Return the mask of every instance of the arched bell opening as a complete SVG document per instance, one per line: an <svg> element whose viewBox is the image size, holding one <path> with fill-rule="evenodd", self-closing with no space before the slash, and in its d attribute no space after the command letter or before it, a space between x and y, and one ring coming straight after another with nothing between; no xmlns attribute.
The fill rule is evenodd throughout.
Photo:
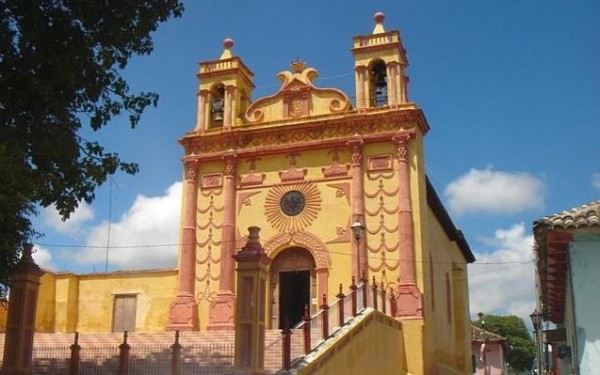
<svg viewBox="0 0 600 375"><path fill-rule="evenodd" d="M305 306L309 306L311 312L316 310L317 277L315 260L309 251L301 247L291 247L278 253L272 262L270 275L271 291L271 329L282 329L287 322L291 328L301 321L304 314Z"/></svg>
<svg viewBox="0 0 600 375"><path fill-rule="evenodd" d="M386 106L388 103L388 81L386 65L382 60L377 60L370 66L370 87L371 107L377 107Z"/></svg>
<svg viewBox="0 0 600 375"><path fill-rule="evenodd" d="M213 87L211 91L210 114L210 128L223 127L224 113L224 100L225 88L223 84L218 84Z"/></svg>

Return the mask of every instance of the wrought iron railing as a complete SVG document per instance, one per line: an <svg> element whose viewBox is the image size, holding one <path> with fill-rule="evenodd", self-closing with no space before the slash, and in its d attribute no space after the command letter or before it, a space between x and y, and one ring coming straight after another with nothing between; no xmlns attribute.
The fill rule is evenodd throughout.
<svg viewBox="0 0 600 375"><path fill-rule="evenodd" d="M374 280L370 283L365 279L357 286L353 277L349 292L344 294L340 283L340 290L334 301L328 304L326 294L322 298L323 304L315 314L310 315L308 305L305 309L304 320L291 329L287 328L282 330L282 370L289 370L293 362L303 357L334 334L367 307L371 307L391 317L396 317L396 306L395 295L391 290L388 294L383 283L379 285ZM294 333L302 333L302 345L293 345L291 338Z"/></svg>

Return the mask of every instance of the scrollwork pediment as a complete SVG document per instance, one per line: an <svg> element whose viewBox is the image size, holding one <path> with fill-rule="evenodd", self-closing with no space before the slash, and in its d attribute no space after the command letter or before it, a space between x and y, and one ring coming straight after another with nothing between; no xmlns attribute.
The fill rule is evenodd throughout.
<svg viewBox="0 0 600 375"><path fill-rule="evenodd" d="M277 74L277 78L282 84L280 88L275 94L259 99L249 106L245 114L245 121L252 124L266 123L285 119L324 115L342 112L351 109L350 101L347 95L335 88L318 88L311 82L318 76L318 72L313 68L307 68L301 61L292 63L293 71L283 71Z"/></svg>

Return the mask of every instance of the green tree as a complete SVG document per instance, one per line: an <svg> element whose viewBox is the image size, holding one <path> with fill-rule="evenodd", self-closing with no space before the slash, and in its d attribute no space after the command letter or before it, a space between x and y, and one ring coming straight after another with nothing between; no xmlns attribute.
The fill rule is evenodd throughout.
<svg viewBox="0 0 600 375"><path fill-rule="evenodd" d="M510 368L518 372L530 370L532 364L535 356L535 348L534 343L522 319L513 315L506 316L488 315L484 315L482 319L478 319L472 323L476 326L483 329L482 320L485 322L485 330L503 336L507 341L507 361Z"/></svg>
<svg viewBox="0 0 600 375"><path fill-rule="evenodd" d="M32 226L31 219L37 212L37 208L54 204L65 220L81 201L92 202L96 188L106 181L107 177L119 171L134 174L138 169L137 164L122 161L117 153L106 150L97 142L83 138L80 131L85 127L98 131L117 116L127 114L131 127L135 127L146 107L157 104L158 94L150 92L132 93L121 73L132 56L149 54L153 48L152 32L170 17L181 17L184 5L178 0L0 0L0 254L0 299L5 298L11 272L24 244L39 235Z"/></svg>

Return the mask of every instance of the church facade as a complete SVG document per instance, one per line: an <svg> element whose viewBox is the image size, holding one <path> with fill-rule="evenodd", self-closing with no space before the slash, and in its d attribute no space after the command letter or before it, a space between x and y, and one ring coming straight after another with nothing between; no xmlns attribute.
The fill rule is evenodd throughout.
<svg viewBox="0 0 600 375"><path fill-rule="evenodd" d="M355 64L355 101L338 89L317 86L318 71L300 61L293 61L290 69L276 74L281 86L274 94L252 101L253 73L233 51L233 40L226 39L220 58L200 63L196 126L178 140L183 148L183 183L179 258L177 270L138 271L83 275L47 273L42 279L38 308L37 330L48 332L86 332L186 330L234 330L236 278L234 255L246 243L248 226L260 226L260 241L271 262L268 281L263 289L268 329L282 329L284 322L299 323L306 305L315 313L324 296L333 301L340 285L348 286L351 280L373 279L395 296L396 318L402 321L405 348L410 374L471 374L470 328L467 265L475 259L461 232L455 227L425 173L424 139L430 129L422 110L408 98L407 56L398 31L384 30L384 15L377 13L373 33L354 37L352 52Z"/></svg>

